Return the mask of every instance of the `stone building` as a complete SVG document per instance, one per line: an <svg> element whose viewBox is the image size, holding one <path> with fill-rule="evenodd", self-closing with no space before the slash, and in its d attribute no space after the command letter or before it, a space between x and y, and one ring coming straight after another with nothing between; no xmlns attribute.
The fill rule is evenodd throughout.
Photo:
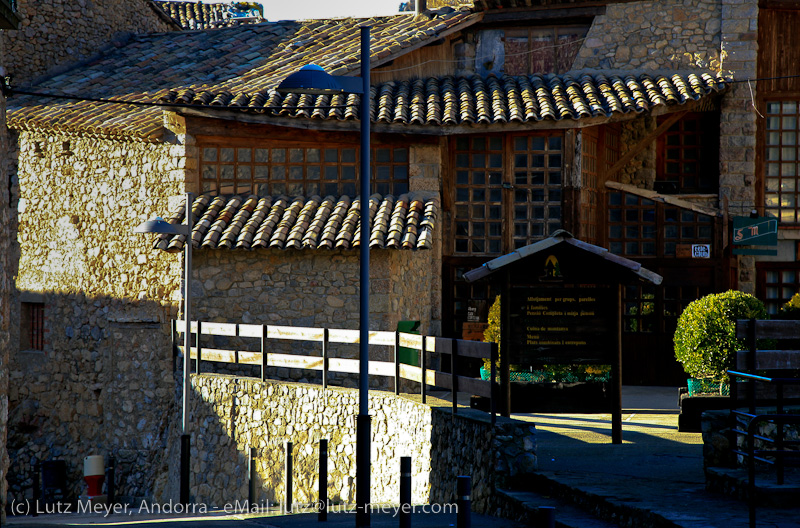
<svg viewBox="0 0 800 528"><path fill-rule="evenodd" d="M8 398L9 364L11 345L11 331L13 296L13 278L16 272L16 261L15 254L12 250L12 240L16 231L7 193L0 193L0 521L4 521L7 489L6 478L8 472L9 462L6 445L9 403ZM10 150L5 117L6 108L5 71L3 67L4 50L2 37L0 37L0 181L4 182L4 188L10 176L9 157ZM13 4L2 0L0 4L0 36L6 31L15 29L19 21Z"/></svg>
<svg viewBox="0 0 800 528"><path fill-rule="evenodd" d="M372 29L373 196L367 197L373 223L372 321L376 329L391 330L402 320L420 320L423 333L460 337L466 323L483 323L495 293L491 284L468 285L461 277L466 270L563 229L665 276L663 285L625 289L625 382L670 385L683 377L672 355L671 334L682 307L705 293L736 287L779 302L797 286L792 206L796 201L796 108L787 97L793 83L738 82L782 72L776 45L766 46L772 27L799 14L779 1L760 11L756 0L687 0L604 2L548 1L482 0L471 5L367 20ZM195 192L195 270L191 283L197 320L354 328L357 324L357 225L362 199L356 195L359 96L283 96L273 91L281 79L311 61L338 75L358 75L358 20L344 19L257 24L135 36L81 65L35 83L38 92L103 99L107 102L21 97L11 101L9 117L18 148L21 327L31 331L31 314L41 314L41 350L25 349L12 357L11 404L20 408L21 424L37 431L11 447L15 494L25 493L25 460L56 456L74 461L92 450L120 453L123 496L167 496L165 444L176 411L169 320L179 315L182 238L153 240L131 234L136 224L158 214L178 223L184 191ZM779 261L732 256L729 219L755 210L781 218ZM56 414L55 401L70 402Z"/></svg>

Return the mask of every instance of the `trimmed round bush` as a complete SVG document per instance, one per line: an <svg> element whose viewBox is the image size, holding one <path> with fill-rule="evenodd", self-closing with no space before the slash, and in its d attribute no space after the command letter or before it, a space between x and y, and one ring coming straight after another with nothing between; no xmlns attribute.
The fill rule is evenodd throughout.
<svg viewBox="0 0 800 528"><path fill-rule="evenodd" d="M676 359L683 364L685 372L695 378L710 378L716 381L726 380L731 355L734 351L746 348L745 339L735 339L735 324L737 319L767 319L767 314L764 304L753 296L739 291L731 290L723 293L708 295L689 304L679 318L674 336L674 348Z"/></svg>

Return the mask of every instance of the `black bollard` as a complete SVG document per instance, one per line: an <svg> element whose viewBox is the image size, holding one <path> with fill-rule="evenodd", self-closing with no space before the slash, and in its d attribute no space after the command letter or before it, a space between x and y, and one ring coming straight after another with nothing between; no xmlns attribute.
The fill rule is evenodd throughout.
<svg viewBox="0 0 800 528"><path fill-rule="evenodd" d="M35 517L38 516L38 512L40 503L41 493L41 485L40 476L41 466L38 461L34 463L33 488L33 506L34 506L32 515Z"/></svg>
<svg viewBox="0 0 800 528"><path fill-rule="evenodd" d="M471 528L471 476L457 476L457 498L456 502L457 508L457 528Z"/></svg>
<svg viewBox="0 0 800 528"><path fill-rule="evenodd" d="M327 521L328 505L328 439L321 439L319 446L319 478L318 511L318 522L323 522Z"/></svg>
<svg viewBox="0 0 800 528"><path fill-rule="evenodd" d="M287 441L285 445L285 496L284 513L292 513L292 488L293 484L292 475L292 466L293 462L292 459L293 443Z"/></svg>
<svg viewBox="0 0 800 528"><path fill-rule="evenodd" d="M536 526L543 528L555 528L555 507L541 506L538 509L537 521Z"/></svg>
<svg viewBox="0 0 800 528"><path fill-rule="evenodd" d="M401 457L400 469L401 473L400 478L400 500L399 523L399 528L411 528L411 494L412 484L411 457Z"/></svg>
<svg viewBox="0 0 800 528"><path fill-rule="evenodd" d="M107 471L108 475L107 480L107 500L109 505L114 506L116 502L115 491L115 457L111 454L108 459L108 467Z"/></svg>
<svg viewBox="0 0 800 528"><path fill-rule="evenodd" d="M179 497L180 503L186 506L189 504L190 500L190 444L190 434L181 434L180 467L180 488Z"/></svg>
<svg viewBox="0 0 800 528"><path fill-rule="evenodd" d="M248 509L252 511L257 499L256 494L257 477L256 464L256 448L251 447L249 451L249 469L248 476L249 480L248 485Z"/></svg>

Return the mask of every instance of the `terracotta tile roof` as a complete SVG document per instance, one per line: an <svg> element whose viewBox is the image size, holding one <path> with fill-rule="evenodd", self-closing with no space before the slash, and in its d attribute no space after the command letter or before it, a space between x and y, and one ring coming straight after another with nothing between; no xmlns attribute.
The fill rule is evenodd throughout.
<svg viewBox="0 0 800 528"><path fill-rule="evenodd" d="M724 90L725 80L707 73L669 74L617 74L594 72L588 73L490 77L446 77L386 82L372 87L371 117L373 122L428 125L454 125L480 123L532 122L546 119L559 120L601 116L609 117L616 113L644 112L660 105L680 105ZM311 117L326 120L357 120L359 97L352 95L318 96L290 94L284 97L273 90L264 90L253 93L198 91L192 89L170 90L163 102L201 106L228 106L239 110L286 117ZM326 109L346 104L350 107Z"/></svg>
<svg viewBox="0 0 800 528"><path fill-rule="evenodd" d="M229 16L228 8L237 2L215 3L204 3L200 1L175 1L155 0L155 4L160 8L185 30L191 30L215 28L227 26L258 23L264 20L263 16L253 17L233 17Z"/></svg>
<svg viewBox="0 0 800 528"><path fill-rule="evenodd" d="M298 197L219 196L201 195L195 199L192 208L195 223L192 233L193 248L207 249L255 249L259 248L296 249L353 249L360 246L360 198L326 196ZM368 199L372 226L369 244L371 248L408 249L432 249L434 229L439 208L438 199L423 193L395 196L374 194ZM183 250L186 236L159 235L154 248L172 252ZM183 206L166 219L171 223L180 224L184 219Z"/></svg>
<svg viewBox="0 0 800 528"><path fill-rule="evenodd" d="M215 93L221 101L228 101L226 94L255 94L274 87L288 74L309 63L316 63L337 75L358 75L360 66L360 24L371 25L371 46L373 67L377 67L414 48L422 46L480 20L482 15L444 8L421 16L401 15L384 17L272 22L214 29L132 36L126 45L111 49L94 60L42 82L33 88L40 93L63 93L85 97L143 102L156 102L168 95L171 89ZM44 129L159 141L163 134L162 108L142 107L17 95L8 100L8 124L17 129Z"/></svg>

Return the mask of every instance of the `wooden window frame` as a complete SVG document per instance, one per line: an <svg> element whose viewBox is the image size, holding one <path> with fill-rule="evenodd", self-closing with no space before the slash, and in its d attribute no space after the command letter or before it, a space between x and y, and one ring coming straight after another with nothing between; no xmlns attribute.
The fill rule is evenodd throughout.
<svg viewBox="0 0 800 528"><path fill-rule="evenodd" d="M572 149L566 147L569 140L563 131L545 131L541 132L473 135L450 137L449 175L445 184L446 201L451 220L446 250L447 256L493 258L551 235L555 230L563 227L565 222L565 167L572 163L566 158ZM535 236L530 228L526 237L515 236L514 212L516 206L515 193L528 192L528 201L524 204L530 214L536 207L544 207L546 211L542 220L547 226L540 236ZM550 174L557 172L550 165L550 155L560 157L558 184L551 184L546 179L543 185L530 180L524 184L517 182L517 172ZM485 216L494 224L499 224L499 235L485 226L484 235L473 234L473 223L481 223L482 218L473 219L470 208L482 204L485 208ZM515 149L515 140L524 138L532 145L530 138L545 138L546 149L541 151L531 148L524 152ZM544 156L545 165L541 167L515 167L515 158L517 154L521 156ZM473 237L483 237L484 247L488 248L493 240L497 251L475 251L472 245ZM484 195L488 198L483 201L473 201L473 190L480 191L482 189L494 192L494 200L490 192ZM535 203L531 201L532 192L546 188L545 201ZM486 167L474 167L473 155L486 155ZM476 140L483 139L488 147L493 140L499 147L484 149L473 147ZM550 221L551 207L557 207L560 215L558 226ZM484 183L474 183L472 172L485 171ZM501 155L500 167L490 167L489 155ZM556 186L558 187L558 204L550 203L549 196ZM500 207L499 217L490 218L490 207ZM552 140L557 138L560 143L560 150L552 150L550 146ZM496 173L500 181L490 183L490 173ZM466 150L457 144L465 142L469 143ZM527 224L531 227L533 219L528 216ZM458 212L469 215L462 219ZM467 250L463 251L463 243L467 243ZM464 191L470 196L465 200ZM468 166L462 166L466 160Z"/></svg>
<svg viewBox="0 0 800 528"><path fill-rule="evenodd" d="M198 175L200 192L204 194L221 195L240 194L306 196L314 195L355 196L359 194L360 147L351 143L324 142L311 143L291 141L266 141L254 142L207 140L198 143ZM371 159L372 193L400 195L409 192L410 182L410 144L373 144ZM215 167L213 178L207 176L209 167ZM223 169L228 168L229 178L223 178ZM277 168L281 178L274 178ZM217 153L213 157L207 155L213 152ZM223 153L231 155L223 159Z"/></svg>
<svg viewBox="0 0 800 528"><path fill-rule="evenodd" d="M657 169L655 190L664 194L719 194L719 114L715 112L689 112L657 138ZM687 155L692 151L696 153L694 159ZM660 116L660 123L669 116ZM694 170L687 169L694 163Z"/></svg>
<svg viewBox="0 0 800 528"><path fill-rule="evenodd" d="M773 315L778 313L781 307L796 293L800 290L800 262L756 262L756 294L759 299L762 299L768 312ZM777 289L778 297L769 297L771 287ZM767 282L771 274L777 274L778 281L773 281ZM794 285L789 295L785 289L792 287L787 285ZM792 281L785 281L788 275L792 275Z"/></svg>
<svg viewBox="0 0 800 528"><path fill-rule="evenodd" d="M606 192L605 217L607 247L612 253L632 259L657 258L678 258L677 246L691 244L712 244L712 259L720 256L720 222L718 218L709 216L709 222L701 222L698 217L707 216L697 212L652 200L622 191ZM654 252L644 253L641 249L637 252L631 250L629 244L639 244L640 249L644 243L653 244ZM709 228L708 237L701 234L701 227ZM623 197L618 204L614 199L617 195Z"/></svg>
<svg viewBox="0 0 800 528"><path fill-rule="evenodd" d="M20 350L25 351L43 351L45 344L45 304L41 302L22 301L20 305Z"/></svg>
<svg viewBox="0 0 800 528"><path fill-rule="evenodd" d="M527 45L525 51L509 51L504 49L507 57L511 57L517 54L526 54L526 72L510 72L506 68L506 73L513 75L529 75L537 73L545 74L554 73L565 73L571 70L580 49L580 44L589 32L590 24L570 24L566 25L552 25L504 28L504 44L512 39L525 38ZM547 71L542 71L534 67L536 51L552 50L552 56L548 57L552 61L553 67ZM570 43L559 44L558 40L561 35L574 33L576 30L584 30L582 37ZM551 41L540 41L534 40L534 33L544 32L551 31ZM574 48L571 57L561 57L568 44L572 44ZM534 43L544 43L544 45L534 46ZM563 71L559 66L564 65ZM569 64L565 63L569 58Z"/></svg>

